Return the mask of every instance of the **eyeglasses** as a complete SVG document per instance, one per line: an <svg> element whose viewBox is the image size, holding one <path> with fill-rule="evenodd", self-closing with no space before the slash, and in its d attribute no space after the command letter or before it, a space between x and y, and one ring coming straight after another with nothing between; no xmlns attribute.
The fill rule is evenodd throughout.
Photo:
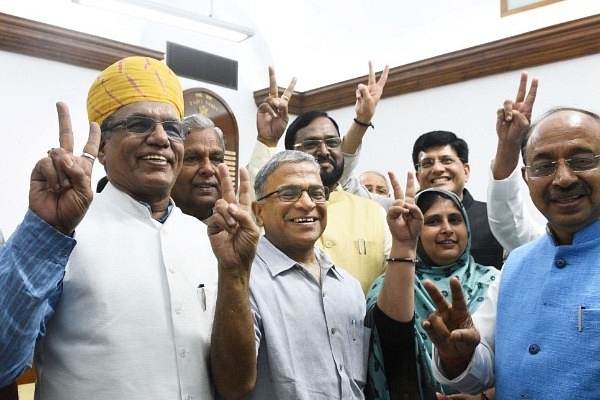
<svg viewBox="0 0 600 400"><path fill-rule="evenodd" d="M157 121L152 118L144 116L130 116L109 126L106 130L111 131L117 128L124 128L127 133L138 135L148 135L154 132L156 125L161 124L170 140L182 141L189 135L189 127L187 125L175 120Z"/></svg>
<svg viewBox="0 0 600 400"><path fill-rule="evenodd" d="M529 165L525 166L527 175L530 179L537 179L553 175L557 171L558 164L561 160L575 173L593 170L598 167L600 154L584 153L572 157L568 159L562 159L551 161L546 160L536 161Z"/></svg>
<svg viewBox="0 0 600 400"><path fill-rule="evenodd" d="M324 186L316 185L312 185L307 188L303 188L297 185L284 185L277 190L267 194L256 200L261 201L276 194L282 202L295 202L299 200L305 190L314 203L325 203L329 196L329 188Z"/></svg>
<svg viewBox="0 0 600 400"><path fill-rule="evenodd" d="M336 148L340 146L342 140L338 137L334 137L321 140L317 139L313 139L305 140L299 143L293 145L294 149L296 149L300 147L308 151L313 150L320 146L323 142L329 148Z"/></svg>
<svg viewBox="0 0 600 400"><path fill-rule="evenodd" d="M421 161L414 165L416 170L421 171L429 169L435 166L435 164L439 161L440 164L448 166L453 164L459 160L462 162L462 159L456 159L450 156L443 156L438 160L429 158L422 159Z"/></svg>

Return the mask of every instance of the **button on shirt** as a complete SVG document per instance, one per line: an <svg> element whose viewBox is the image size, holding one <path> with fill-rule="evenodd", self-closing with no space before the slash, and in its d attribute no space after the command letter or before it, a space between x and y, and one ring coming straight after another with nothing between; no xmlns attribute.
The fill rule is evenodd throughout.
<svg viewBox="0 0 600 400"><path fill-rule="evenodd" d="M370 330L364 327L365 299L359 282L344 270L334 265L322 250L315 248L316 255L321 265L322 285L311 274L275 247L263 236L259 241L257 254L253 263L250 281L251 302L256 334L258 372L255 388L248 398L259 399L273 398L286 399L364 399L362 391L365 383Z"/></svg>

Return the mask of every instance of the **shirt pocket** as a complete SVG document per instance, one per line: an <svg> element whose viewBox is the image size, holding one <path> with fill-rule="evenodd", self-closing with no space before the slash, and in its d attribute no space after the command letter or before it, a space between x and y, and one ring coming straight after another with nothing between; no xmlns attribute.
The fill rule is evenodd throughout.
<svg viewBox="0 0 600 400"><path fill-rule="evenodd" d="M347 366L350 379L356 381L362 388L366 382L367 367L371 329L365 326L363 320L354 320L349 323L347 335L348 347L348 354L349 362Z"/></svg>

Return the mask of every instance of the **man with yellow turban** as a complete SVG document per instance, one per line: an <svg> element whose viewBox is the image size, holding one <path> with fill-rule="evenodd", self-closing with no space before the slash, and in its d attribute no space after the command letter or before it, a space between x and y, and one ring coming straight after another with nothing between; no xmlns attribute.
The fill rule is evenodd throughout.
<svg viewBox="0 0 600 400"><path fill-rule="evenodd" d="M235 305L229 304L229 291L246 290L249 272L259 234L250 214L249 178L245 170L240 171L240 202L236 200L225 164L219 168L224 198L217 200L208 228L195 218L181 213L169 196L181 167L187 127L181 123L184 99L178 78L163 62L145 57L131 57L120 60L103 71L90 87L87 103L91 133L80 157L74 156L69 112L65 104L58 103L60 147L51 149L32 172L28 211L23 222L0 250L0 280L5 294L0 300L3 315L0 327L0 387L16 379L34 360L37 374L35 399L209 399L214 397L208 362L217 363L216 379L232 379L243 363L226 371L222 366L232 350L231 343L218 340L221 319L235 317ZM106 170L109 182L102 192L94 195L90 185L91 170L96 157ZM213 317L217 340L211 340Z"/></svg>

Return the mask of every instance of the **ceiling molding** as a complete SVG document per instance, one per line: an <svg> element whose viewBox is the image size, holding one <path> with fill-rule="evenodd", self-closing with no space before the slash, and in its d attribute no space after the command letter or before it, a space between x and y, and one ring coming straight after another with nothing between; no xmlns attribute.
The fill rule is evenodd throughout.
<svg viewBox="0 0 600 400"><path fill-rule="evenodd" d="M102 70L117 61L128 56L147 56L162 60L165 53L157 51L75 31L31 20L0 13L0 50L18 53L39 58L51 60L87 68Z"/></svg>
<svg viewBox="0 0 600 400"><path fill-rule="evenodd" d="M392 68L382 97L390 97L487 76L580 57L600 53L600 14L555 25L503 39ZM123 57L135 55L164 59L164 52L157 51L22 18L0 13L0 50L18 53L93 69L102 70ZM311 109L331 110L354 105L355 99L354 94L357 84L367 82L367 75L303 92L294 92L289 105L289 112L296 115ZM255 101L258 106L268 95L268 87L254 92Z"/></svg>
<svg viewBox="0 0 600 400"><path fill-rule="evenodd" d="M600 53L600 14L559 24L522 34L434 57L390 69L389 75L382 98L390 97L487 76L580 57ZM358 84L367 82L369 76L364 76L303 92L295 92L290 101L289 108L290 113L297 114L313 109L330 110L355 105L354 93ZM255 102L258 106L268 95L268 88L254 91Z"/></svg>

